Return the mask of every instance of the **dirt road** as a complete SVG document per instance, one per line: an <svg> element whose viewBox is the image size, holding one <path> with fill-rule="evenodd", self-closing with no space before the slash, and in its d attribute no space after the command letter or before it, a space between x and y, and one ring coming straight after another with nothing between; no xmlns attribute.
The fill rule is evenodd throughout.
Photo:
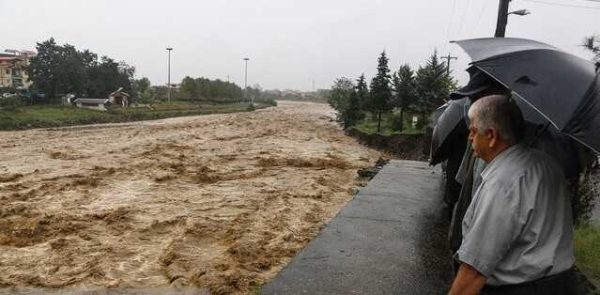
<svg viewBox="0 0 600 295"><path fill-rule="evenodd" d="M357 183L355 170L373 165L379 153L361 146L343 133L330 119L333 115L331 109L324 104L280 102L278 107L246 113L177 118L156 121L0 133L0 287L60 288L64 290L106 288L156 288L177 284L208 288L214 293L247 293L275 275L351 197Z"/></svg>

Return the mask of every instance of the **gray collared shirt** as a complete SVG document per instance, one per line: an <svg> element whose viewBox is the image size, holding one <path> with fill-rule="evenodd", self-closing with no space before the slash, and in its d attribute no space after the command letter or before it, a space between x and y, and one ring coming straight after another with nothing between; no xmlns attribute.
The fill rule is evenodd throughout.
<svg viewBox="0 0 600 295"><path fill-rule="evenodd" d="M463 241L457 253L459 260L475 268L488 279L487 284L494 285L516 284L537 279L564 271L572 267L574 263L573 247L572 243L573 229L570 200L562 171L552 159L543 153L518 145L514 145L501 153L489 163L482 173L482 182L476 192L463 220Z"/></svg>

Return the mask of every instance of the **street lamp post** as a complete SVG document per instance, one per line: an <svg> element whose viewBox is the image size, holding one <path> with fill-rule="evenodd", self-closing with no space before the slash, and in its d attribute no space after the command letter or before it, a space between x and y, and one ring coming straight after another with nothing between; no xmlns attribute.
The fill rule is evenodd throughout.
<svg viewBox="0 0 600 295"><path fill-rule="evenodd" d="M247 77L248 63L249 59L250 58L246 57L243 59L245 62L245 78L244 87L245 85L244 92L244 100L247 101L248 99L248 92L247 81ZM253 101L251 104L253 105Z"/></svg>
<svg viewBox="0 0 600 295"><path fill-rule="evenodd" d="M167 47L166 49L168 52L168 84L167 82L168 91L167 96L168 94L168 102L170 105L171 99L171 91L170 74L170 59L171 51L174 49L170 47Z"/></svg>
<svg viewBox="0 0 600 295"><path fill-rule="evenodd" d="M508 15L513 14L521 16L524 16L532 13L526 9L523 9L514 11L508 13Z"/></svg>
<svg viewBox="0 0 600 295"><path fill-rule="evenodd" d="M509 4L511 0L500 0L499 5L496 30L494 37L501 37L499 38L505 37L506 26L507 26L508 15L513 14L522 16L530 14L529 10L523 9L519 10L510 12L508 12L509 8Z"/></svg>

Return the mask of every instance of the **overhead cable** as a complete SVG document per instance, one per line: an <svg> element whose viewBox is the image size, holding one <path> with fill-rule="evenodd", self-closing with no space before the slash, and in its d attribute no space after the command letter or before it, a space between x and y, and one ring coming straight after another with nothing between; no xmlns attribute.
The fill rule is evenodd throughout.
<svg viewBox="0 0 600 295"><path fill-rule="evenodd" d="M473 35L473 34L478 27L481 21L482 17L486 10L488 5L491 1L485 1L479 14L478 19L476 23L471 31L471 35Z"/></svg>
<svg viewBox="0 0 600 295"><path fill-rule="evenodd" d="M521 0L527 2L546 4L548 5L552 5L565 7L580 8L585 9L600 10L600 7L582 6L577 5L561 4L563 3L550 2L539 0ZM590 1L600 3L600 1L584 0L585 1Z"/></svg>
<svg viewBox="0 0 600 295"><path fill-rule="evenodd" d="M465 8L462 15L460 24L458 33L456 34L459 36L463 35L462 34L463 29L463 25L465 21L466 16L469 8L470 2L470 0L467 0Z"/></svg>

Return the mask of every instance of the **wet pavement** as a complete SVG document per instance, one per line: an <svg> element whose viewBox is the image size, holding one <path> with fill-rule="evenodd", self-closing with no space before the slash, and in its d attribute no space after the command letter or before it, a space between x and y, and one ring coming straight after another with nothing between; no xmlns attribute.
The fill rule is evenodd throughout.
<svg viewBox="0 0 600 295"><path fill-rule="evenodd" d="M442 170L429 167L426 162L404 161L390 161L322 231L319 235L270 282L263 287L261 294L445 294L452 278L449 252L447 251L446 234L449 213L442 201Z"/></svg>

